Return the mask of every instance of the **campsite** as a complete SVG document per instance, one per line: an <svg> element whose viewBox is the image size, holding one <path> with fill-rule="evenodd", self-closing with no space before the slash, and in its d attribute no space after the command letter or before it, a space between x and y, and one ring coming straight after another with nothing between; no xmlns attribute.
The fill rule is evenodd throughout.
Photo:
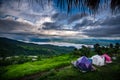
<svg viewBox="0 0 120 80"><path fill-rule="evenodd" d="M2 72L2 77L1 79L5 80L6 78L6 80L10 79L14 79L19 80L17 79L23 80L23 79L27 80L31 79L34 80L38 79L39 80L67 80L65 79L70 80L68 79L72 80L76 79L77 80L83 79L85 80L89 79L90 80L94 79L97 80L114 80L112 79L116 80L119 80L120 78L119 79L120 69L120 63L119 65L120 58L119 58L115 61L112 63L101 67L97 66L95 66L97 70L96 71L92 71L91 73L91 71L84 73L82 72L78 69L77 69L70 64L71 58L69 55L65 55L63 56L64 55L57 57L41 61L25 63L24 64L12 65L7 67L7 72L3 73ZM74 60L76 60L75 58ZM53 62L54 60L54 64ZM40 66L41 65L43 66Z"/></svg>
<svg viewBox="0 0 120 80"><path fill-rule="evenodd" d="M0 0L0 80L120 80L120 0Z"/></svg>
<svg viewBox="0 0 120 80"><path fill-rule="evenodd" d="M103 80L119 80L120 78L119 76L120 72L120 57L119 53L120 49L117 49L117 52L116 49L116 48L120 48L119 47L117 42L112 48L112 49L114 53L107 53L108 52L112 51L111 50L110 46L107 47L103 49L103 48L99 46L97 47L95 46L99 44L95 44L94 47L96 49L91 49L88 47L83 46L81 49L74 49L68 53L64 54L59 54L55 55L51 54L51 55L45 57L45 55L42 57L32 56L25 57L23 56L7 57L3 60L2 58L0 61L1 61L0 71L0 76L2 80L7 80L11 79L20 80L30 80L28 79L37 80L62 80L74 80L74 79L78 80L82 79L87 80L87 79L92 80L92 79ZM99 49L98 51L104 52L107 52L105 53L101 54L96 54L99 52L97 52L98 47L100 48ZM28 44L21 43L24 44L24 46L31 46ZM33 61L33 59L36 59L36 61ZM19 43L20 46L22 44L20 43ZM5 39L4 41L1 43L4 43ZM14 41L15 40L13 40L12 45ZM7 49L7 47L3 47L5 48ZM90 77L93 76L95 77ZM10 42L9 44L11 44ZM33 43L32 45L34 45ZM4 46L0 46L2 47Z"/></svg>

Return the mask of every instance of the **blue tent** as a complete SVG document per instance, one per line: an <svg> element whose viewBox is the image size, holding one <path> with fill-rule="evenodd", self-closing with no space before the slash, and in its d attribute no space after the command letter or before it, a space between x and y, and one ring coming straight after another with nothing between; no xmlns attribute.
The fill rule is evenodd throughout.
<svg viewBox="0 0 120 80"><path fill-rule="evenodd" d="M77 67L83 71L90 71L92 69L92 65L91 61L86 57L84 56L82 57L78 59L77 59L76 63L76 67Z"/></svg>

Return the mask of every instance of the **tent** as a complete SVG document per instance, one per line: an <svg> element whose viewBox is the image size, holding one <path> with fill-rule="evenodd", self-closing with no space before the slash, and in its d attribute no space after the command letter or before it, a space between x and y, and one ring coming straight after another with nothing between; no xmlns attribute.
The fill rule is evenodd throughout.
<svg viewBox="0 0 120 80"><path fill-rule="evenodd" d="M107 63L111 63L112 61L110 56L106 54L101 55L104 57L105 57L105 62Z"/></svg>
<svg viewBox="0 0 120 80"><path fill-rule="evenodd" d="M79 58L78 57L77 61L74 62L73 65L83 71L88 71L92 70L92 65L91 61L86 57L84 56Z"/></svg>
<svg viewBox="0 0 120 80"><path fill-rule="evenodd" d="M101 66L105 65L105 63L104 59L105 61L104 57L97 55L95 55L91 57L92 61L92 64L99 66Z"/></svg>

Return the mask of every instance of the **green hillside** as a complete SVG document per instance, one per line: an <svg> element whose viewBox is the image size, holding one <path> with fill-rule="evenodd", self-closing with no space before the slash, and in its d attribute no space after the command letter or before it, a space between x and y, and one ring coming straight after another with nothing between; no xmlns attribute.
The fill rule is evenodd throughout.
<svg viewBox="0 0 120 80"><path fill-rule="evenodd" d="M120 47L119 43L116 43L116 45L109 44L111 45L106 47L95 44L93 49L84 46L83 45L81 49L74 49L74 52L72 47L60 47L49 45L40 45L25 43L17 41L4 38L0 38L0 56L1 54L0 61L0 80L120 80L119 73L120 75ZM83 56L91 57L92 56L96 54L100 54L101 55L106 52L111 56L117 57L116 58L116 60L112 60L114 61L110 64L106 64L105 66L101 67L95 66L97 70L93 72L89 72L83 73L78 69L74 67L71 63L71 61L75 61L78 57ZM35 55L37 56L37 60L35 61L32 60L36 58L32 58L28 55ZM12 56L10 57L2 58L6 56ZM43 57L42 55L46 56L48 57ZM61 53L65 53L66 54L61 54Z"/></svg>
<svg viewBox="0 0 120 80"><path fill-rule="evenodd" d="M62 47L50 45L39 45L30 43L26 43L18 41L5 38L0 38L0 57L8 56L23 55L54 55L58 54L71 52L74 48L72 47Z"/></svg>
<svg viewBox="0 0 120 80"><path fill-rule="evenodd" d="M10 79L15 80L13 79L17 80L21 79L19 80L120 80L119 73L120 75L120 56L117 57L117 60L113 61L113 63L105 65L106 66L100 67L96 67L97 69L96 71L92 72L83 73L79 70L72 66L71 61L78 59L76 58L78 57L74 57L68 54L64 55L58 56L52 58L44 59L40 61L33 62L29 62L22 64L15 65L11 65L6 67L1 67L1 79L4 80L8 80Z"/></svg>

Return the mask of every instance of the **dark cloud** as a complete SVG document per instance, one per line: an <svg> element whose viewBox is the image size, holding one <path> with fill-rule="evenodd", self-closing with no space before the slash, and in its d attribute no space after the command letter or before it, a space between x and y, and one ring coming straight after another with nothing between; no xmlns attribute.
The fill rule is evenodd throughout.
<svg viewBox="0 0 120 80"><path fill-rule="evenodd" d="M95 24L96 23L91 20L89 20L86 18L81 20L83 21L79 23L75 23L77 24L74 26L73 25L73 30L79 30L84 27Z"/></svg>
<svg viewBox="0 0 120 80"><path fill-rule="evenodd" d="M26 0L22 0L21 5L22 3L22 5L18 7L18 0L13 1L15 0L10 1L10 0L6 2L6 0L0 0L0 19L1 17L0 24L0 34L3 33L7 33L11 35L16 34L16 36L19 35L23 35L23 37L30 34L30 35L34 34L35 35L37 34L43 36L49 36L49 34L43 32L49 30L57 31L61 30L62 31L75 31L79 33L79 30L81 34L81 30L83 32L83 36L86 35L92 37L119 37L120 35L120 15L112 17L107 17L105 20L103 19L99 20L99 19L95 21L95 20L86 14L81 13L77 14L68 15L68 14L58 12L55 7L51 5L51 8L49 9L47 4L46 3L46 0L42 0L45 1L45 2L42 3L45 4L46 8L45 6L44 11L41 6L40 6L35 2L34 1L32 7L31 5L30 7ZM96 15L100 18L104 16L105 15L104 19L106 17L106 12L105 14L101 16L102 15ZM9 16L10 16L13 15L12 20L9 20ZM45 22L48 19L53 22ZM16 20L20 18L21 21L18 21ZM55 32L57 33L53 35L59 34L60 33ZM77 35L75 34L76 37L80 35L79 34ZM30 24L28 24L32 22L33 25ZM42 24L43 26L41 30L41 28ZM38 26L40 26L39 30L38 27ZM24 19L23 21L21 20ZM25 23L24 21L25 19ZM32 26L34 25L34 27ZM63 32L62 34L64 34ZM44 21L41 21L42 20Z"/></svg>
<svg viewBox="0 0 120 80"><path fill-rule="evenodd" d="M0 7L2 7L3 1L4 0L0 0Z"/></svg>
<svg viewBox="0 0 120 80"><path fill-rule="evenodd" d="M56 13L52 15L52 19L57 21L66 20L68 18L67 14L63 13Z"/></svg>
<svg viewBox="0 0 120 80"><path fill-rule="evenodd" d="M64 22L62 21L67 20L68 17L67 14L63 13L56 13L52 15L51 18L53 21L56 21L54 22L45 22L43 23L44 27L41 29L48 30L52 29L57 30L62 30L62 26L64 25Z"/></svg>
<svg viewBox="0 0 120 80"><path fill-rule="evenodd" d="M111 26L120 25L120 15L112 17L111 17L104 20L100 25L106 25Z"/></svg>
<svg viewBox="0 0 120 80"><path fill-rule="evenodd" d="M61 29L59 24L56 23L46 22L42 24L45 26L41 29L48 30L52 29L56 30Z"/></svg>
<svg viewBox="0 0 120 80"><path fill-rule="evenodd" d="M87 16L87 14L82 14L84 13L80 14L76 14L71 16L68 20L68 22L69 24L82 18L83 17Z"/></svg>
<svg viewBox="0 0 120 80"><path fill-rule="evenodd" d="M39 34L30 33L24 32L20 33L14 32L10 33L12 32L0 32L0 37L4 37L12 39L20 40L27 41L33 41L33 39L37 39L42 38L44 39L49 37L47 35ZM52 36L50 37L49 35L50 39Z"/></svg>
<svg viewBox="0 0 120 80"><path fill-rule="evenodd" d="M120 30L119 32L120 27L119 26L115 26L111 28L107 27L105 28L101 28L103 27L94 29L88 30L83 31L86 32L83 34L93 37L119 37L116 35L120 35ZM104 25L104 27L105 27L105 26Z"/></svg>
<svg viewBox="0 0 120 80"><path fill-rule="evenodd" d="M84 30L84 34L92 37L119 37L120 35L120 21L119 23L120 19L120 14L119 16L108 18L103 21L102 22L98 20L97 22L97 26L100 26L97 28L90 29L88 30Z"/></svg>
<svg viewBox="0 0 120 80"><path fill-rule="evenodd" d="M84 25L79 23L77 24L74 26L73 25L73 30L80 30L83 26Z"/></svg>
<svg viewBox="0 0 120 80"><path fill-rule="evenodd" d="M29 27L30 29L31 27L31 25L26 23L23 23L12 20L0 20L0 32L14 32L16 30L20 30L27 31Z"/></svg>

